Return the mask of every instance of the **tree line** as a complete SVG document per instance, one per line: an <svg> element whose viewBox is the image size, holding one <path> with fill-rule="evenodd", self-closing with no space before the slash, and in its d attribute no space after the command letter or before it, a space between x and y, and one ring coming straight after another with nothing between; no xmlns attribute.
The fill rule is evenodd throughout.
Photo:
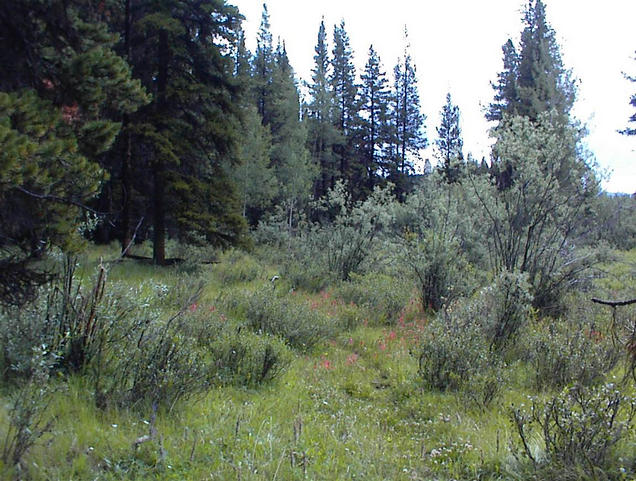
<svg viewBox="0 0 636 481"><path fill-rule="evenodd" d="M12 303L23 302L49 275L43 260L53 247L68 251L80 249L87 230L96 242L119 241L124 252L134 240L152 239L154 263L166 264L166 238L224 246L248 244L248 228L275 212L283 212L290 229L311 204L343 182L353 202L366 200L376 188L392 185L394 195L402 201L419 183L413 166L428 143L414 63L405 30L405 48L389 77L374 46L370 45L364 70L357 73L345 21L333 27L331 43L323 20L319 26L308 98L301 102L300 89L283 41L274 42L265 4L254 53L247 50L240 11L225 1L167 0L144 2L137 0L67 0L7 0L0 7L0 169L0 296ZM520 45L509 40L503 47L503 68L493 86L496 93L487 113L497 141L489 164L469 162L463 151L459 110L448 93L434 144L445 183L467 183L466 173L487 175L502 193L509 192L522 174L523 159L508 148L511 136L526 135L531 128L551 128L538 137L562 140L560 159L538 159L539 166L555 180L549 192L557 190L569 201L597 193L595 176L579 149L583 129L569 115L577 92L571 74L564 66L541 0L532 0L525 11Z"/></svg>

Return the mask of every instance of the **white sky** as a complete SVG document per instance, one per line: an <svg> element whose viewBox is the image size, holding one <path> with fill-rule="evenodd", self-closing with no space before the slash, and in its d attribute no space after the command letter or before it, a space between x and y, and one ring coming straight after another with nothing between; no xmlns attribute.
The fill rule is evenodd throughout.
<svg viewBox="0 0 636 481"><path fill-rule="evenodd" d="M357 0L268 0L272 35L285 41L292 66L300 80L310 81L319 23L324 15L331 50L333 25L345 20L359 75L366 63L369 45L373 44L390 79L395 62L404 49L403 28L408 27L411 52L416 64L422 112L427 115L426 132L430 145L435 140L440 111L449 90L461 113L465 155L470 152L477 158L489 156L488 122L484 120L484 108L492 101L493 91L490 85L502 68L501 46L511 37L516 45L522 26L521 13L526 0ZM588 127L587 145L595 155L600 168L609 175L603 185L608 192L636 192L636 137L622 136L615 131L627 127L627 120L634 110L628 103L630 95L636 91L636 85L623 78L623 71L636 77L636 27L636 0L545 0L549 24L555 29L566 68L572 69L580 84L574 115ZM254 51L262 10L262 0L230 0L247 19L244 24L249 48ZM432 151L424 155L432 158Z"/></svg>

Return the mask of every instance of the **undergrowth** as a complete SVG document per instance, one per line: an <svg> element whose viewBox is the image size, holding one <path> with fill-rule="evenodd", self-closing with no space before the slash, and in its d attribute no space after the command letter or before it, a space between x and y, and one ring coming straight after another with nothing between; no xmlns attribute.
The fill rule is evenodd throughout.
<svg viewBox="0 0 636 481"><path fill-rule="evenodd" d="M600 307L571 309L561 319L539 320L531 309L523 279L509 273L467 297L461 297L437 311L423 311L416 286L387 272L380 275L351 273L349 279L317 292L299 289L274 263L237 251L217 255L213 264L162 269L129 261L107 262L116 254L101 251L105 279L101 296L97 256L77 260L66 306L52 284L38 302L21 311L4 311L2 344L4 380L0 410L0 475L3 479L146 480L182 479L299 480L365 479L374 480L628 479L636 473L634 450L634 385L627 373L624 339L633 318L629 311L614 318ZM598 282L606 296L620 295L625 285L606 277ZM583 294L572 305L589 302ZM510 302L523 296L525 303Z"/></svg>

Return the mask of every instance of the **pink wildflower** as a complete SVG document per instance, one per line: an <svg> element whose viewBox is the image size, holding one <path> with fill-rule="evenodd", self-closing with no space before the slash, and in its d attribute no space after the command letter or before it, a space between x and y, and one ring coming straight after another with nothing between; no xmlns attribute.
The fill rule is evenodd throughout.
<svg viewBox="0 0 636 481"><path fill-rule="evenodd" d="M332 365L331 361L327 360L328 359L323 359L321 363L321 365L324 369L329 370L333 369L333 365Z"/></svg>

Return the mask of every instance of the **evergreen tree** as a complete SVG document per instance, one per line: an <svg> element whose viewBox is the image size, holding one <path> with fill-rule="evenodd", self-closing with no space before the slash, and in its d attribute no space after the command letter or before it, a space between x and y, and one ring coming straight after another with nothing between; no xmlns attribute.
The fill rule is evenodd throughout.
<svg viewBox="0 0 636 481"><path fill-rule="evenodd" d="M357 100L356 72L349 38L345 28L344 20L338 25L334 25L330 83L335 102L335 116L336 126L342 136L342 142L334 145L334 150L336 158L339 163L339 177L343 179L349 183L349 189L354 188L351 184L352 170L357 169L358 165L353 165L356 147L356 128L359 124L359 108Z"/></svg>
<svg viewBox="0 0 636 481"><path fill-rule="evenodd" d="M234 73L239 85L242 89L244 94L244 99L248 99L251 101L250 93L252 89L251 53L246 46L246 41L244 29L239 29L237 39L234 62Z"/></svg>
<svg viewBox="0 0 636 481"><path fill-rule="evenodd" d="M270 165L271 137L269 129L263 125L255 106L250 104L243 107L241 124L245 139L240 143L238 151L239 164L229 169L230 177L237 185L239 197L241 201L243 217L248 218L252 225L256 224L260 213L270 206L277 193L277 182L274 170Z"/></svg>
<svg viewBox="0 0 636 481"><path fill-rule="evenodd" d="M164 0L151 4L139 4L134 17L133 57L131 63L144 84L153 94L153 103L135 114L135 149L138 190L152 207L153 237L153 259L156 264L165 264L165 243L168 230L182 240L197 240L203 237L210 243L227 244L239 242L244 229L244 223L240 215L240 205L225 172L227 163L236 161L236 143L239 127L240 90L232 71L233 61L223 44L234 44L239 22L238 11L222 2L204 3L188 0Z"/></svg>
<svg viewBox="0 0 636 481"><path fill-rule="evenodd" d="M463 159L463 141L461 137L460 120L460 115L459 108L452 103L451 95L449 92L446 97L446 102L441 111L441 120L440 125L437 129L438 138L435 143L436 143L439 159L441 163L441 169L445 178L448 183L453 183L458 181L460 176Z"/></svg>
<svg viewBox="0 0 636 481"><path fill-rule="evenodd" d="M502 120L504 112L512 112L519 102L518 83L517 85L519 62L519 58L513 42L509 39L502 48L503 54L503 63L504 67L503 71L498 74L498 80L497 84L491 84L495 92L494 102L490 104L489 109L486 115L487 120L500 122Z"/></svg>
<svg viewBox="0 0 636 481"><path fill-rule="evenodd" d="M277 194L277 181L270 157L272 146L270 127L263 125L263 120L257 109L253 87L255 79L252 75L251 54L245 43L245 32L241 29L238 33L235 52L234 65L234 76L243 93L240 100L241 122L243 138L238 147L238 165L228 165L229 176L236 185L242 206L242 215L249 221L250 225L255 225L264 211L270 207Z"/></svg>
<svg viewBox="0 0 636 481"><path fill-rule="evenodd" d="M388 163L385 167L388 173L389 178L396 186L396 193L401 197L408 188L408 176L414 172L414 158L419 158L420 150L426 147L427 141L423 130L424 128L425 116L421 113L415 66L409 51L408 35L405 29L406 46L403 57L399 59L394 69L394 87L391 97L391 121L390 126L392 139L390 147Z"/></svg>
<svg viewBox="0 0 636 481"><path fill-rule="evenodd" d="M631 136L636 135L636 128L627 127L619 132L624 135L629 135ZM630 105L636 108L636 93L630 97ZM636 113L629 117L629 123L636 123ZM626 75L627 79L632 82L636 82L636 77L633 77ZM634 58L636 61L636 56Z"/></svg>
<svg viewBox="0 0 636 481"><path fill-rule="evenodd" d="M334 98L329 86L329 61L324 20L320 24L317 43L315 48L314 65L312 72L312 81L309 88L311 99L307 107L308 143L312 161L319 171L318 177L314 186L314 196L317 198L321 197L334 186L337 172L337 167L333 150L333 145L340 142L340 136L333 123Z"/></svg>
<svg viewBox="0 0 636 481"><path fill-rule="evenodd" d="M112 50L116 39L105 24L106 14L99 6L80 1L46 2L31 0L7 0L0 5L0 63L4 66L0 81L0 251L0 303L21 304L33 293L33 287L49 277L37 266L47 250L55 246L69 252L79 246L78 226L82 207L97 193L105 174L97 163L99 156L110 148L122 125L117 121L123 113L130 113L148 100L138 81L132 80L128 64Z"/></svg>
<svg viewBox="0 0 636 481"><path fill-rule="evenodd" d="M253 77L254 91L258 112L262 117L264 125L269 125L271 121L271 110L272 80L275 63L273 41L272 35L270 29L270 21L267 6L264 2L260 27L258 32L257 43L257 47L254 59L254 72Z"/></svg>
<svg viewBox="0 0 636 481"><path fill-rule="evenodd" d="M542 0L530 0L524 14L524 28L521 34L520 46L518 55L511 40L503 46L504 58L504 69L498 76L498 83L492 87L496 90L495 101L490 107L486 117L490 120L500 121L504 115L512 116L516 115L525 116L534 122L541 113L554 109L561 115L568 117L575 98L575 86L569 71L564 68L554 31L547 22L545 6Z"/></svg>
<svg viewBox="0 0 636 481"><path fill-rule="evenodd" d="M290 64L284 44L279 43L275 55L275 64L272 85L272 118L271 122L272 142L271 162L278 181L278 204L285 206L290 227L293 222L293 213L301 205L308 200L311 194L312 184L315 178L315 170L311 162L310 156L306 146L307 142L307 131L300 119L300 100L293 70Z"/></svg>
<svg viewBox="0 0 636 481"><path fill-rule="evenodd" d="M361 143L359 155L364 169L363 173L364 177L360 180L361 185L366 186L367 192L371 192L376 182L381 163L382 150L387 142L387 130L389 95L387 84L386 74L381 68L380 58L374 48L370 45L368 57L364 72L361 77L360 100L362 116L361 125Z"/></svg>
<svg viewBox="0 0 636 481"><path fill-rule="evenodd" d="M570 111L575 98L576 89L570 74L563 65L554 31L547 22L545 8L542 0L530 0L523 17L524 23L518 55L510 39L504 47L504 71L499 74L498 84L494 86L496 91L495 100L486 116L490 120L498 121L498 128L502 127L506 120L516 116L527 117L532 123L543 113L554 112L563 119L562 124L570 122ZM500 189L508 189L515 177L513 165L504 159L493 158L491 171ZM567 164L563 164L560 168L565 169Z"/></svg>

